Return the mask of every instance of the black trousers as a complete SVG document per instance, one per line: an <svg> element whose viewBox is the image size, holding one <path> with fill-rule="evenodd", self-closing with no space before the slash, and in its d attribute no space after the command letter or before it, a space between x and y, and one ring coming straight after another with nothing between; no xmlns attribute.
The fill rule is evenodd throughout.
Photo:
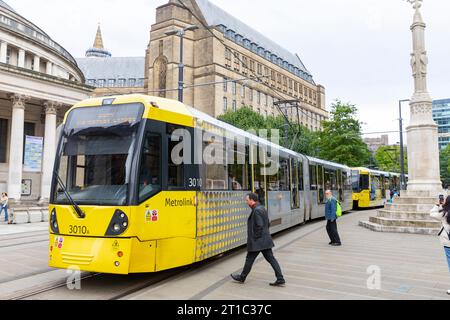
<svg viewBox="0 0 450 320"><path fill-rule="evenodd" d="M241 276L245 279L249 274L250 273L254 263L259 254L262 253L264 257L270 264L274 270L277 278L277 280L284 280L284 277L282 273L281 268L274 256L273 253L272 249L262 251L258 252L248 252L247 256L243 272L242 272Z"/></svg>
<svg viewBox="0 0 450 320"><path fill-rule="evenodd" d="M326 229L329 237L332 243L339 244L341 244L341 240L339 235L337 226L337 222L336 220L332 221L328 220L327 223Z"/></svg>

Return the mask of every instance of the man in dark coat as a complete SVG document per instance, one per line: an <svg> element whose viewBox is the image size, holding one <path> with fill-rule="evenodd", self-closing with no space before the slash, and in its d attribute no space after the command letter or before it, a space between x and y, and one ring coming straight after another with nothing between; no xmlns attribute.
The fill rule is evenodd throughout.
<svg viewBox="0 0 450 320"><path fill-rule="evenodd" d="M277 278L276 282L269 284L272 286L282 286L286 283L279 264L275 258L272 249L274 245L269 229L269 219L268 214L264 206L259 203L259 195L252 193L247 196L247 202L252 211L252 212L248 220L248 238L247 245L248 253L243 271L240 275L232 274L231 276L236 282L244 283L251 270L254 263L259 254L262 253L265 258L271 265L275 272Z"/></svg>

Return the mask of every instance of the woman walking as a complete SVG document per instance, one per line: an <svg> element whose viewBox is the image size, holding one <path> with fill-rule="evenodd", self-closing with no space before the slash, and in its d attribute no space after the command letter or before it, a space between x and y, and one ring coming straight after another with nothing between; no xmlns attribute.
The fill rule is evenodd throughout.
<svg viewBox="0 0 450 320"><path fill-rule="evenodd" d="M5 212L5 222L8 222L8 224L10 224L9 221L8 212L8 197L7 193L2 193L0 200L0 217L4 210Z"/></svg>
<svg viewBox="0 0 450 320"><path fill-rule="evenodd" d="M444 247L444 249L449 267L450 270L450 196L448 196L445 201L443 205L437 205L431 210L430 215L433 219L441 221L442 227L440 233L438 234L440 238L441 243ZM446 294L450 295L450 290L448 290Z"/></svg>

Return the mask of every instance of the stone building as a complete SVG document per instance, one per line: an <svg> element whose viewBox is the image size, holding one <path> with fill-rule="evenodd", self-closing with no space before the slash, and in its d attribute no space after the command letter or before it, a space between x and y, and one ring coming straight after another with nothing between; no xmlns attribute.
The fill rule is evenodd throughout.
<svg viewBox="0 0 450 320"><path fill-rule="evenodd" d="M121 94L144 93L144 75L145 57L112 57L112 54L104 48L102 33L99 25L93 46L86 51L85 58L80 58L76 59L79 66L85 76L87 84L96 87L93 96L104 96Z"/></svg>
<svg viewBox="0 0 450 320"><path fill-rule="evenodd" d="M311 74L297 55L290 52L207 0L171 0L166 4L157 8L155 24L151 26L150 38L145 61L145 88L150 95L158 95L173 99L177 99L178 76L178 66L180 59L180 37L176 35L166 35L171 31L195 24L199 29L192 31L187 31L184 40L185 88L184 94L186 103L213 116L218 116L229 110L235 110L244 105L250 106L256 111L264 115L277 115L278 111L272 102L279 100L301 99L300 123L313 130L319 130L323 121L329 117L325 104L325 88L315 83ZM291 109L289 115L293 121L298 119L296 109ZM204 28L202 23L210 28L216 37ZM263 78L262 82L254 81L256 77ZM231 80L241 80L234 82L225 82ZM204 85L215 83L217 85Z"/></svg>
<svg viewBox="0 0 450 320"><path fill-rule="evenodd" d="M56 144L56 133L57 125L62 122L65 112L75 103L88 97L94 88L85 84L85 79L74 58L61 46L49 37L45 32L11 8L8 4L0 0L0 192L8 192L10 198L15 201L38 200L47 201L50 195L50 188Z"/></svg>
<svg viewBox="0 0 450 320"><path fill-rule="evenodd" d="M364 141L368 146L369 150L374 153L381 147L385 146L389 146L389 135L382 135L381 137L373 138L365 138Z"/></svg>

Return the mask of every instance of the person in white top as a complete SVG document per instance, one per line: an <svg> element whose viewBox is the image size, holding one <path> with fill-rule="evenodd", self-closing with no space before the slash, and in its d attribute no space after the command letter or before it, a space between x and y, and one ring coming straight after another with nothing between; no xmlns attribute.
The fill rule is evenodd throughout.
<svg viewBox="0 0 450 320"><path fill-rule="evenodd" d="M2 193L0 200L0 217L3 211L5 211L5 222L8 222L9 224L8 209L8 197L7 193Z"/></svg>
<svg viewBox="0 0 450 320"><path fill-rule="evenodd" d="M438 235L440 238L441 244L443 245L450 271L450 196L448 196L443 204L441 200L439 205L435 205L431 211L430 210L430 215L433 219L441 221L442 227ZM450 295L450 289L446 293Z"/></svg>

